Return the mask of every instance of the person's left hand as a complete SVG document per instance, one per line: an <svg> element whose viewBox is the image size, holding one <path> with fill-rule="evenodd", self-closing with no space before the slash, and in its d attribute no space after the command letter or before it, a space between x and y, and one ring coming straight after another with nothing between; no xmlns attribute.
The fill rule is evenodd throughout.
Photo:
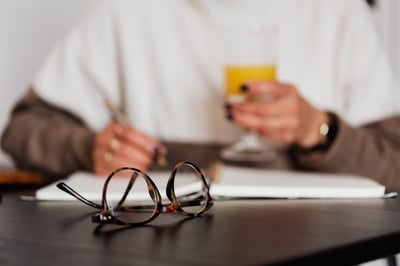
<svg viewBox="0 0 400 266"><path fill-rule="evenodd" d="M314 107L302 97L296 88L289 84L274 82L249 82L244 86L245 92L250 98L260 99L246 102L231 104L228 109L228 117L248 131L256 131L262 136L268 139L279 143L288 144L295 144L303 148L311 147L319 143L321 138L319 131L320 125L328 120L327 113Z"/></svg>

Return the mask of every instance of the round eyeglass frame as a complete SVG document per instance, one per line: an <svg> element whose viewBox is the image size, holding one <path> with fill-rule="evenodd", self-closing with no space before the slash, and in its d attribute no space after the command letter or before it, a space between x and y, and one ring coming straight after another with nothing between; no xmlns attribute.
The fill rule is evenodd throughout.
<svg viewBox="0 0 400 266"><path fill-rule="evenodd" d="M158 188L152 179L144 172L136 168L128 167L122 167L115 170L107 177L103 187L101 205L95 203L85 198L63 182L58 183L57 187L78 199L82 202L90 206L98 209L102 209L102 211L92 216L92 222L103 224L128 225L142 225L150 222L157 218L162 213L168 213L177 212L182 215L190 217L197 217L202 215L213 206L213 200L209 191L209 186L205 177L201 170L193 163L186 161L182 161L175 165L169 176L166 188L166 194L171 203L166 205L162 205L162 198ZM133 209L145 209L150 206L120 207L124 202L134 183L136 178L139 174L144 178L150 195L154 203L151 207L154 211L147 218L136 222L126 222L113 215L113 210L116 208L121 208L130 211ZM174 187L176 173L184 166L191 167L202 181L202 187L205 198L200 202L204 202L201 209L193 213L185 211L182 207L193 206L198 206L199 200L194 200L186 202L180 202L177 198ZM124 170L132 171L133 175L132 175L121 199L115 207L111 206L107 198L107 189L111 179L119 172Z"/></svg>

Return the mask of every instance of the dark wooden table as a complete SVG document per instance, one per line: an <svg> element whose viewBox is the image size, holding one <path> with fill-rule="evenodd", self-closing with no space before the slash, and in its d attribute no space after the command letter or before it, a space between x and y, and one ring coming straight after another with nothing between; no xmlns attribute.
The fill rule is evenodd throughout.
<svg viewBox="0 0 400 266"><path fill-rule="evenodd" d="M178 265L251 265L255 264L282 265L351 265L386 256L400 252L400 199L336 200L255 200L217 201L211 211L201 218L185 219L177 214L162 214L150 225L133 228L106 225L101 227L91 223L90 214L94 210L78 202L25 202L20 200L20 195L33 194L33 189L24 191L18 190L5 192L0 206L0 265Z"/></svg>

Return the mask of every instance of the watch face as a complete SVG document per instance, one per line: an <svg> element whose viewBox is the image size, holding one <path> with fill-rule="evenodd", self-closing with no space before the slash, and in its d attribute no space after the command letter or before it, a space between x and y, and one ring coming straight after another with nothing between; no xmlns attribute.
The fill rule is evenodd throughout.
<svg viewBox="0 0 400 266"><path fill-rule="evenodd" d="M308 153L320 151L324 151L328 150L334 141L336 137L338 130L338 120L335 114L329 112L327 113L328 117L328 121L321 124L319 131L321 137L320 141L317 145L307 148L298 148L299 151L303 153Z"/></svg>
<svg viewBox="0 0 400 266"><path fill-rule="evenodd" d="M319 129L321 139L320 140L320 144L323 145L328 141L328 134L330 130L330 122L329 120L326 122L322 123Z"/></svg>

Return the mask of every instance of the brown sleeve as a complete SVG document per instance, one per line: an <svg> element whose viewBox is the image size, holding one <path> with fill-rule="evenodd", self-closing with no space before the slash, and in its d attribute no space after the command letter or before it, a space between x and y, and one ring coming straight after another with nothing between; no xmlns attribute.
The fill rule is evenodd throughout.
<svg viewBox="0 0 400 266"><path fill-rule="evenodd" d="M15 162L18 168L37 171L47 176L58 177L62 177L71 173L77 170L92 170L92 156L91 156L95 134L79 119L75 116L61 109L51 105L38 97L31 89L15 106L12 111L10 119L2 135L1 144L3 150L11 155Z"/></svg>
<svg viewBox="0 0 400 266"><path fill-rule="evenodd" d="M312 169L319 171L355 174L372 178L391 189L400 189L400 116L395 116L383 120L368 124L358 128L351 127L342 120L338 121L339 125L337 135L332 145L328 151L316 153L307 154L299 152L294 154L298 164L301 168Z"/></svg>

